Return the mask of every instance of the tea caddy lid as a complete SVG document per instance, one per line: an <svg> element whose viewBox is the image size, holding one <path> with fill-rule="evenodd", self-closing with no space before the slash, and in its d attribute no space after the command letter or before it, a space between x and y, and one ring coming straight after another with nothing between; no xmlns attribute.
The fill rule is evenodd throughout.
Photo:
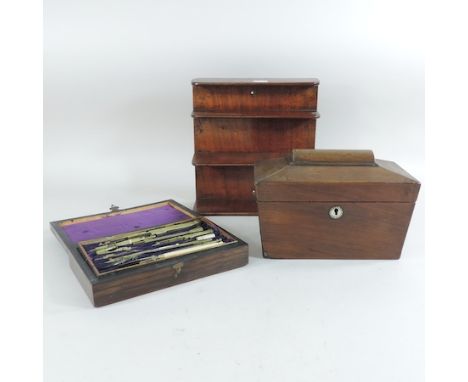
<svg viewBox="0 0 468 382"><path fill-rule="evenodd" d="M292 202L296 201L325 202L335 201L360 202L415 202L419 191L420 183L413 177L394 162L382 160L375 160L372 150L319 150L295 149L290 156L277 159L273 159L257 162L255 166L255 183L257 202Z"/></svg>

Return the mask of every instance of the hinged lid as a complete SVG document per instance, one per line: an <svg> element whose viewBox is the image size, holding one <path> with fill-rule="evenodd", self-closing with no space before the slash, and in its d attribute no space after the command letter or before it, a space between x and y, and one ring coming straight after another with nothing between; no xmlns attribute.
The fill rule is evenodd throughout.
<svg viewBox="0 0 468 382"><path fill-rule="evenodd" d="M417 180L392 161L375 160L372 151L368 150L293 150L292 154L284 158L267 160L255 163L255 181L257 201L305 201L394 202L415 202L421 185Z"/></svg>

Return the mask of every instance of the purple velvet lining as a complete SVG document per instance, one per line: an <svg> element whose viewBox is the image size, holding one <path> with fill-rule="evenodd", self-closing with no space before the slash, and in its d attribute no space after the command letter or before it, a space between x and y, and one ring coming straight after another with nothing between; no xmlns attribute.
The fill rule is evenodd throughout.
<svg viewBox="0 0 468 382"><path fill-rule="evenodd" d="M166 224L184 220L191 217L170 205L164 205L136 212L110 216L105 217L92 221L77 223L63 226L63 230L72 241L76 243L87 240L96 239L102 237L109 236L151 227L158 225Z"/></svg>

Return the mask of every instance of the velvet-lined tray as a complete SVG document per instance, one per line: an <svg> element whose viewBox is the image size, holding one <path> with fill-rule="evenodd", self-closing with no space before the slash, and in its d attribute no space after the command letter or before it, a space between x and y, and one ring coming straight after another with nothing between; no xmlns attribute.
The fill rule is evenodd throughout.
<svg viewBox="0 0 468 382"><path fill-rule="evenodd" d="M157 290L242 266L248 263L248 245L244 242L207 219L172 200L166 200L161 202L132 208L76 218L57 221L51 223L52 230L69 253L70 265L84 289L95 306L102 306ZM92 243L113 237L156 227L166 224L188 221L197 217L204 225L214 229L225 239L227 245L192 253L158 262L146 264L108 272L98 272L93 264L91 256L87 256L83 248Z"/></svg>

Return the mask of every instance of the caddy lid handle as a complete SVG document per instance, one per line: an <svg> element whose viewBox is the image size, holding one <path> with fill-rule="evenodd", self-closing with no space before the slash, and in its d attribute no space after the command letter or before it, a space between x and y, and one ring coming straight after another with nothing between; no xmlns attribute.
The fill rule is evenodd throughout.
<svg viewBox="0 0 468 382"><path fill-rule="evenodd" d="M374 155L372 150L326 150L304 149L294 149L292 153L292 162L295 164L317 164L342 165L369 166L376 165Z"/></svg>

